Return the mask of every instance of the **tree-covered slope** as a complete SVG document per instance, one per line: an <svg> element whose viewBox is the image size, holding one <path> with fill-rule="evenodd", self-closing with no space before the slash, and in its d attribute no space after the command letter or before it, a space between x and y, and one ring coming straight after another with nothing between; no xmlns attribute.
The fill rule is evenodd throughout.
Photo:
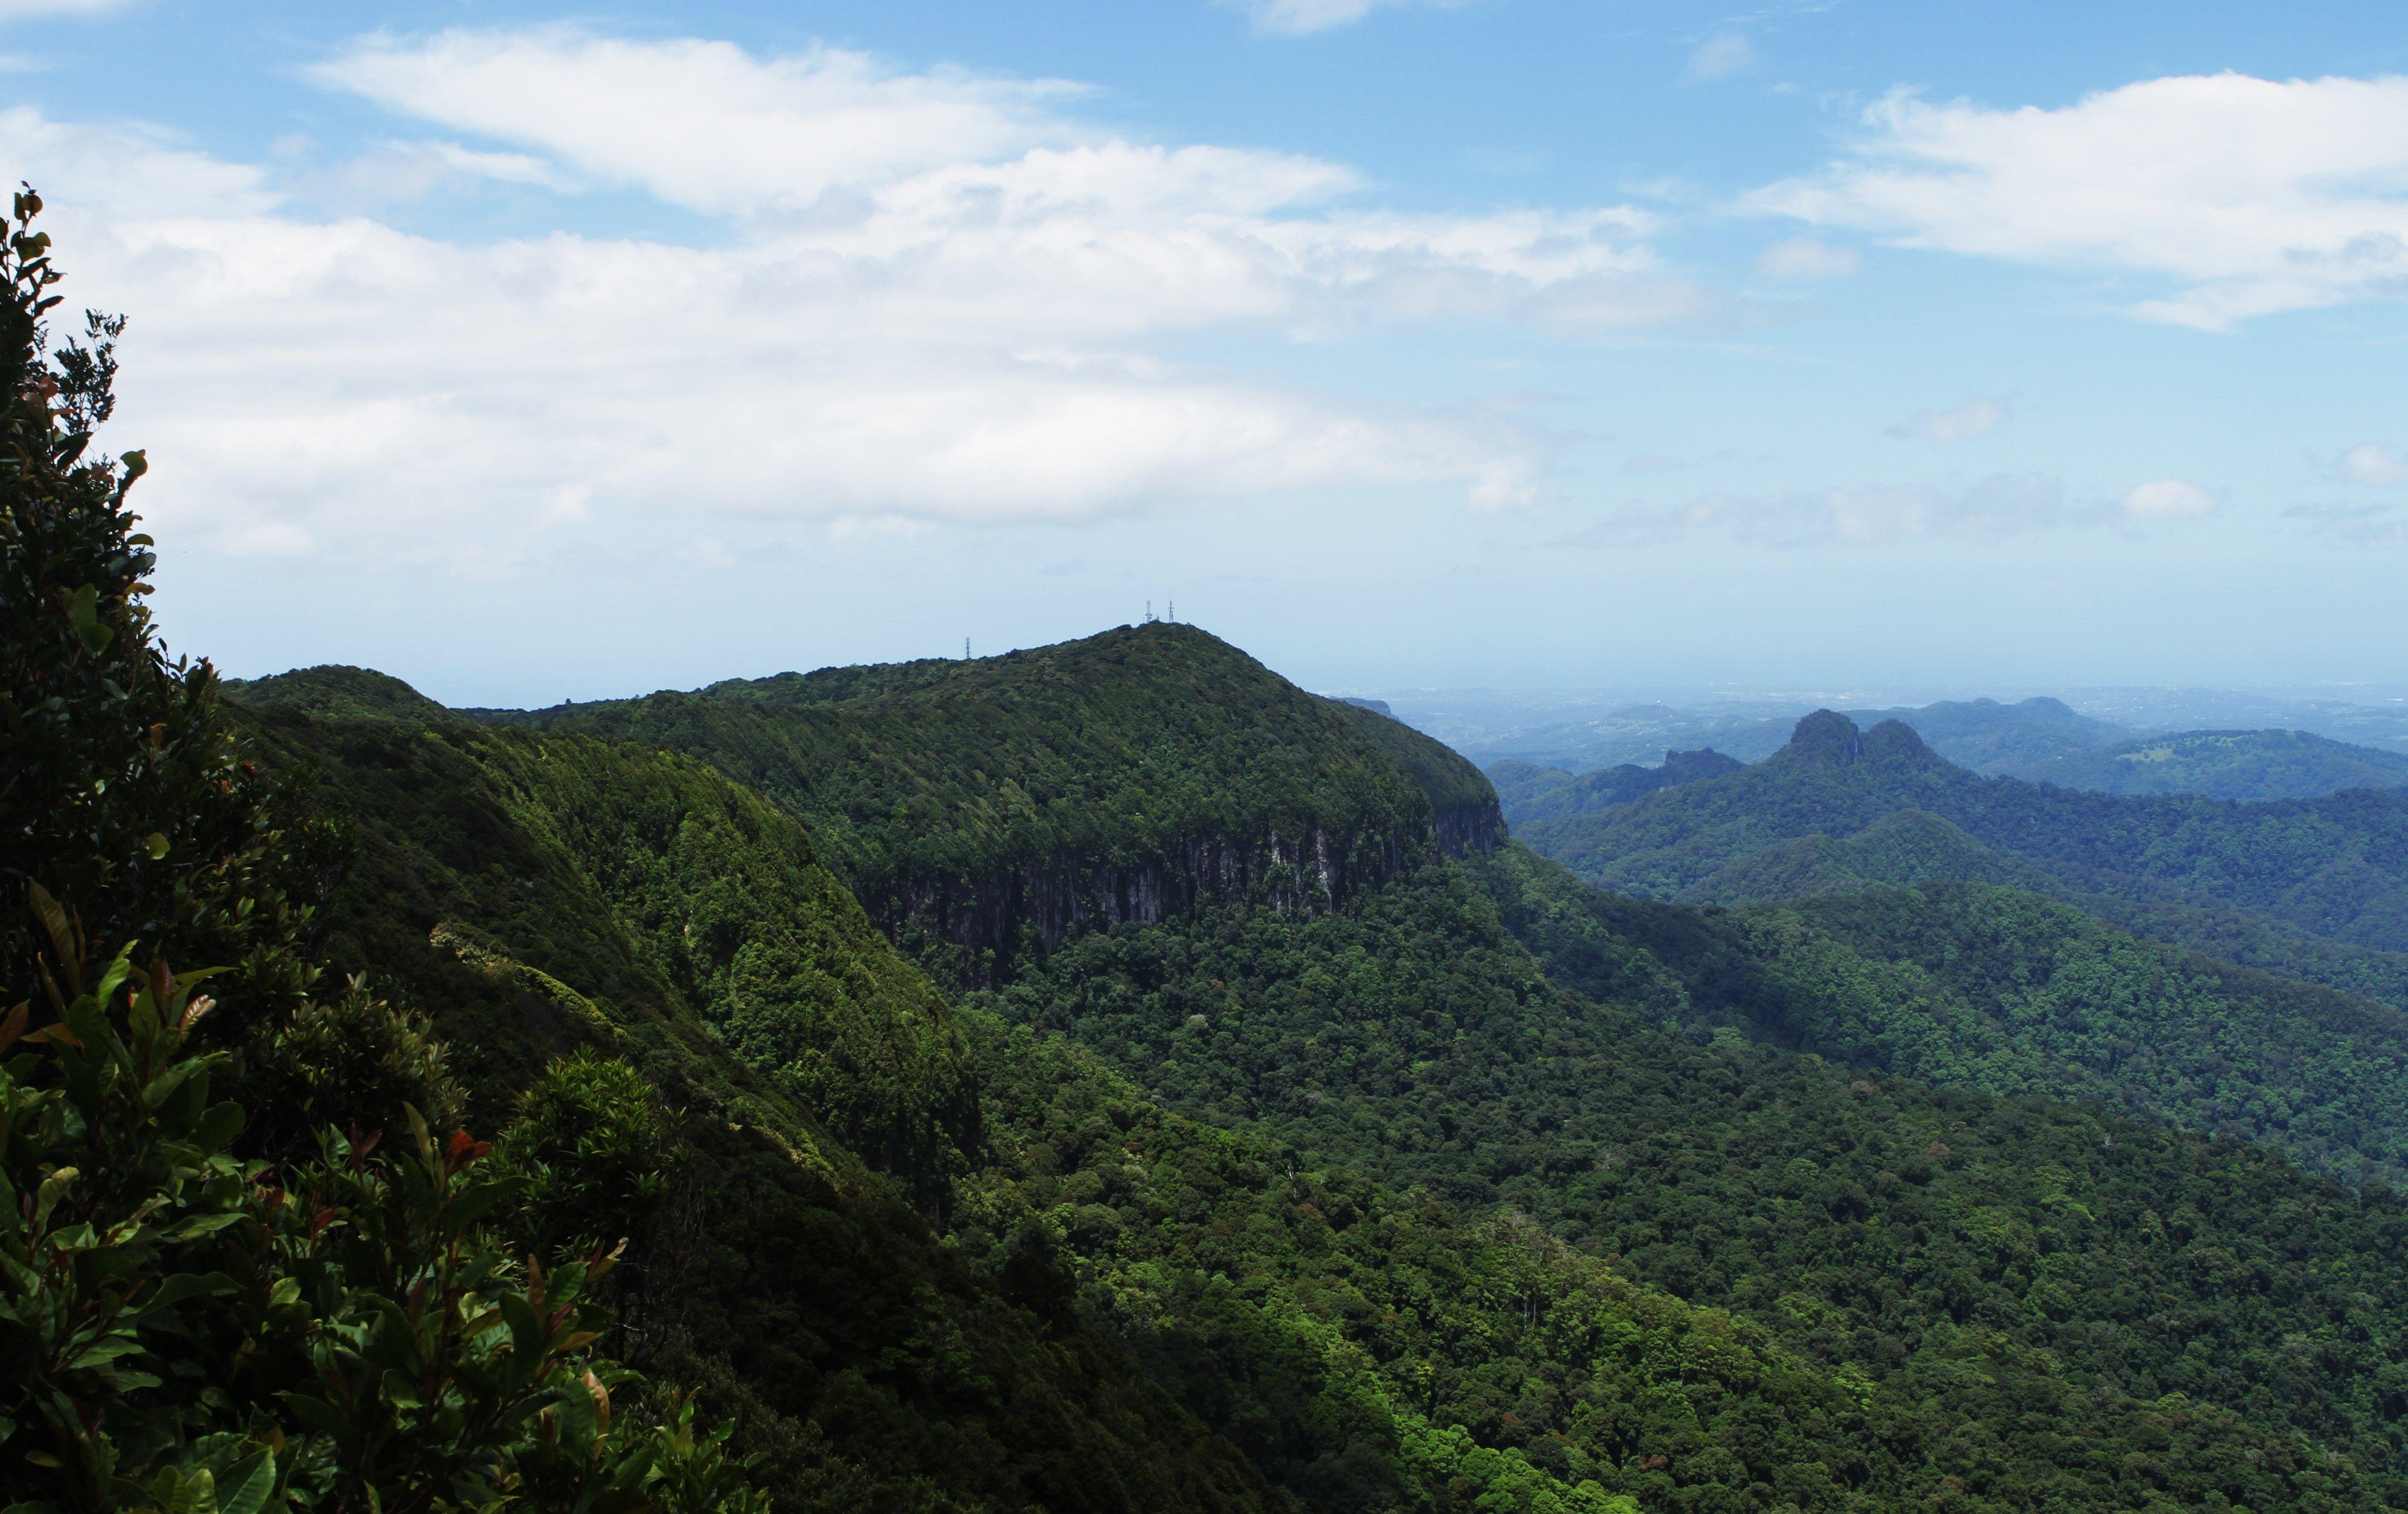
<svg viewBox="0 0 2408 1514"><path fill-rule="evenodd" d="M1403 770L1430 804L1435 836L1441 850L1452 853L1485 850L1503 840L1508 825L1496 790L1477 767L1458 753L1397 720L1383 708L1374 709L1360 701L1334 701L1336 710L1356 736Z"/></svg>
<svg viewBox="0 0 2408 1514"><path fill-rule="evenodd" d="M1709 749L1697 751L1666 751L1660 764L1651 767L1628 764L1578 774L1510 760L1490 764L1485 776L1494 784L1505 820L1513 826L1627 805L1664 788L1737 771L1743 764Z"/></svg>
<svg viewBox="0 0 2408 1514"><path fill-rule="evenodd" d="M548 1060L586 1045L629 1056L688 1117L666 1173L716 1175L684 1201L683 1241L646 1259L645 1318L677 1322L655 1360L710 1392L817 1501L937 1492L970 1506L1015 1487L1050 1507L1252 1507L1230 1442L1280 1488L1330 1508L1447 1510L1474 1496L1492 1508L1615 1512L1620 1492L1708 1496L1764 1483L1838 1496L1885 1464L1846 1380L1777 1351L1761 1330L1641 1289L1533 1229L1464 1224L1428 1197L1386 1189L1342 1166L1297 1180L1294 1149L1169 1115L1089 1057L939 1004L826 874L793 821L690 759L568 734L312 720L270 707L250 717L252 743L286 764L315 760L318 800L355 826L363 857L332 903L337 962L384 962L388 986L430 1005L494 1103ZM830 1125L925 1197L932 1166L961 1246L933 1250L910 1216L878 1200ZM852 1064L881 1034L900 1044L870 1100L796 1072L793 1046ZM977 1139L956 1121L955 1025L978 1041ZM1088 1320L1111 1327L1158 1386L1130 1382ZM769 993L807 953L822 993L805 1002ZM1535 1355L1558 1386L1534 1401L1506 1368ZM878 1145L900 1106L902 1129L936 1145ZM1166 1411L1174 1396L1226 1442Z"/></svg>
<svg viewBox="0 0 2408 1514"><path fill-rule="evenodd" d="M1627 1494L1671 1507L2100 1508L2229 1501L2256 1507L2374 1507L2398 1481L2401 1216L2379 1184L2358 1192L2304 1174L2262 1145L2174 1127L2239 1125L2316 1155L2365 1137L2386 1077L2358 1032L2337 1042L2291 1000L2071 921L1912 890L1911 910L1862 879L1908 857L1998 855L1933 821L1864 842L1853 894L1747 921L1600 895L1516 848L1465 864L1442 855L1427 789L1464 781L1364 711L1283 724L1284 698L1237 677L1182 681L1177 657L1162 679L1105 661L1118 726L1216 732L1218 772L1261 764L1322 807L1319 775L1385 788L1407 824L1394 868L1302 909L1281 889L1200 891L1180 907L1021 935L957 1014L980 1058L984 1151L953 1178L957 1245L1027 1315L1108 1326L1161 1385L1289 1493L1355 1507L1437 1507L1465 1488L1529 1509ZM856 794L854 847L910 856L926 834L979 861L998 769L972 739L983 720L1013 729L1010 701L942 663L794 680L825 694L767 716L724 694L647 701L669 732L745 733L824 764L785 804ZM1092 870L1157 843L1135 803L1052 832L1055 865ZM576 736L632 717L629 706L521 732L431 732L421 743L638 753ZM2005 988L1988 968L2028 944L2047 947ZM1209 811L1212 789L1170 766L1169 786ZM913 755L897 732L954 736L941 753ZM925 1424L893 1383L877 1414ZM893 800L909 773L927 778L922 805ZM2086 1105L2033 1097L2050 1080ZM1081 1313L1049 1278L1073 1278Z"/></svg>
<svg viewBox="0 0 2408 1514"><path fill-rule="evenodd" d="M2408 1016L2364 997L2301 983L2127 934L2071 906L2016 889L1938 881L1905 890L1877 885L1719 918L1714 928L1731 939L1726 961L1744 964L1709 998L1750 1032L1850 1064L1906 1074L1935 1085L2088 1100L2196 1130L2218 1132L2279 1146L2303 1165L2354 1180L2401 1180L2408 1107Z"/></svg>
<svg viewBox="0 0 2408 1514"><path fill-rule="evenodd" d="M423 694L403 680L377 671L338 664L324 664L257 679L231 679L223 684L228 698L246 707L284 709L329 719L362 721L394 720L414 724L455 719L443 706Z"/></svg>
<svg viewBox="0 0 2408 1514"><path fill-rule="evenodd" d="M517 718L686 752L773 800L810 826L825 857L890 934L959 948L958 974L972 980L1010 961L1022 936L1050 942L1091 922L1161 917L1208 897L1255 895L1308 910L1371 886L1443 839L1481 846L1502 837L1493 795L1466 764L1400 725L1297 689L1239 650L1190 626L1154 622L997 658L834 669ZM1400 740L1426 750L1416 774L1392 754Z"/></svg>
<svg viewBox="0 0 2408 1514"><path fill-rule="evenodd" d="M1528 825L1520 834L1528 844L1599 886L1657 898L1672 898L1740 858L1775 842L1809 836L1851 837L1885 816L1914 808L1942 817L1986 847L2015 854L2075 889L2145 903L2238 907L2286 929L2385 951L2408 949L2408 793L2352 791L2319 798L2243 805L2198 797L2106 795L1975 775L1942 761L1904 726L1889 721L1864 732L1828 710L1800 721L1789 747L1744 771L1665 791L1628 807Z"/></svg>
<svg viewBox="0 0 2408 1514"><path fill-rule="evenodd" d="M2028 780L2109 793L2143 794L2194 793L2214 798L2243 800L2318 797L2350 788L2388 789L2408 786L2408 756L2295 730L2186 731L2132 740L2001 770Z"/></svg>
<svg viewBox="0 0 2408 1514"><path fill-rule="evenodd" d="M327 721L256 707L244 721L252 749L282 764L314 767L313 799L354 831L360 858L325 904L330 958L432 1012L493 1129L548 1066L579 1049L627 1058L659 1090L676 1136L648 1157L651 1220L638 1224L643 1361L738 1416L744 1444L772 1455L787 1508L1228 1510L1277 1507L1277 1495L1099 1333L1016 1305L989 1273L943 1247L915 1208L940 1209L983 1150L971 1055L952 1008L878 934L791 817L689 758L570 734L489 730L457 721Z"/></svg>
<svg viewBox="0 0 2408 1514"><path fill-rule="evenodd" d="M1424 1193L1396 1190L1251 1130L1222 1128L1168 1112L1068 1038L1033 1034L971 1011L987 1077L997 1161L968 1187L960 1239L1011 1276L1017 1259L1041 1248L1079 1279L1078 1304L1129 1342L1153 1373L1282 1485L1322 1509L1623 1510L1689 1507L1897 1507L1920 1472L1874 1434L1861 1407L1863 1382L1783 1352L1761 1328L1639 1286L1516 1215L1470 1223Z"/></svg>
<svg viewBox="0 0 2408 1514"><path fill-rule="evenodd" d="M1950 822L1918 809L1890 813L1854 836L1837 838L1816 834L1771 843L1743 854L1680 892L1680 903L1735 907L1775 904L1855 893L1874 886L1956 882L1999 885L2076 906L2094 918L2146 940L2187 950L2223 962L2374 1000L2395 1009L2408 1008L2408 954L2354 946L2301 934L2236 907L2191 899L2177 890L2146 891L2138 898L2085 892L2017 855L1985 846Z"/></svg>
<svg viewBox="0 0 2408 1514"><path fill-rule="evenodd" d="M2147 1461L2149 1478L2238 1465L2295 1432L2349 1450L2354 1468L2393 1468L2395 1338L2360 1310L2408 1320L2408 1283L2386 1260L2404 1235L2389 1200L2310 1178L2266 1150L2049 1101L1945 1092L1729 1037L1701 1047L1680 1028L1687 999L1679 964L1618 934L1577 925L1594 893L1555 870L1555 884L1511 876L1511 849L1477 864L1546 961L1569 982L1583 951L1615 964L1594 1002L1552 985L1484 896L1442 867L1308 921L1232 907L1170 924L1125 924L1082 936L977 1005L1082 1041L1156 1097L1218 1123L1252 1123L1322 1165L1350 1164L1472 1211L1518 1208L1629 1278L1756 1321L1775 1344L1827 1370L1865 1373L1873 1411L1937 1498L1947 1477L1972 1490L1967 1507L2115 1507L2134 1492L2117 1469L2143 1447L2168 1448L2166 1414L2241 1438ZM2316 1366L2297 1371L2284 1339L2322 1342ZM2236 1498L2290 1506L2299 1492L2269 1485ZM2215 1417L2228 1410L2266 1427L2248 1431Z"/></svg>
<svg viewBox="0 0 2408 1514"><path fill-rule="evenodd" d="M1347 1507L1445 1508L1459 1485L1512 1500L1502 1507L1615 1509L1609 1489L1714 1491L1731 1464L1793 1483L1831 1450L1828 1430L1856 1425L1839 1466L1859 1474L1875 1453L1844 1387L1800 1363L1766 1362L1760 1335L1636 1288L1546 1239L1457 1225L1443 1209L1342 1171L1316 1174L1302 1207L1288 1178L1293 1150L1170 1117L1093 1064L982 1017L984 1106L1013 1122L988 1138L894 1151L866 1138L895 1121L883 1105L867 1131L840 1118L858 1101L794 1075L787 1048L758 1036L764 1025L831 1053L884 1023L952 1020L818 866L795 822L690 760L568 734L308 721L266 711L251 719L255 744L319 762L318 796L358 828L364 857L334 905L337 962L384 961L390 984L431 1004L485 1086L507 1090L533 1065L588 1041L627 1055L704 1119L691 1139L734 1174L703 1207L705 1255L650 1300L691 1322L672 1361L746 1409L749 1434L802 1445L801 1474L821 1490L861 1486L881 1444L929 1483L959 1493L966 1475L924 1442L933 1428L968 1429L1030 1461L1056 1479L1084 1408L1080 1381L1110 1383L1053 1273L1058 1265L1087 1284L1091 1315L1113 1326L1164 1384L1283 1487ZM1012 1423L1001 1411L938 1416L897 1384L890 1360L850 1406L830 1402L830 1361L896 1358L953 1396L963 1392L898 1333L933 1317L1004 1378L1062 1374L1056 1425ZM843 1193L848 1158L831 1136L801 1184L716 1123L732 1117L800 1145L835 1124L905 1179L935 1161L976 1267L948 1273L901 1217ZM1475 1342L1525 1334L1587 1343L1550 1364L1584 1373L1573 1400L1612 1413L1498 1421ZM794 931L816 936L819 972L853 1003L803 1007L727 987L728 964L752 955L776 964ZM957 1086L944 1066L891 1080L899 1104L951 1107ZM1038 1321L1033 1342L967 1328L962 1309ZM1343 1266L1330 1257L1328 1213L1352 1221L1354 1205L1379 1217L1349 1232ZM1785 1454L1743 1431L1765 1418L1794 1424ZM807 1335L764 1314L810 1298ZM715 1061L696 1021L717 1027L738 1057ZM878 1248L896 1248L897 1278L868 1275ZM1107 1471L1128 1447L1090 1447ZM1366 1287L1386 1303L1375 1318L1359 1302ZM1242 1284L1211 1284L1202 1261ZM927 1058L893 1059L902 1076Z"/></svg>

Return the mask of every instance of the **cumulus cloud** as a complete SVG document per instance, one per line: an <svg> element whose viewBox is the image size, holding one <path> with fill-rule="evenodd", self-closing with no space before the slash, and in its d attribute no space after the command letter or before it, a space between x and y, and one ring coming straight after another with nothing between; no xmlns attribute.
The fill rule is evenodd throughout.
<svg viewBox="0 0 2408 1514"><path fill-rule="evenodd" d="M1776 242L1766 248L1754 264L1757 277L1777 281L1791 282L1819 281L1845 277L1856 271L1860 261L1856 250L1832 246L1813 237L1794 237Z"/></svg>
<svg viewBox="0 0 2408 1514"><path fill-rule="evenodd" d="M537 148L598 182L638 187L668 202L705 211L754 213L811 206L830 189L1017 154L1038 145L1073 140L1076 130L1052 108L1079 91L1065 81L995 79L945 68L915 74L890 71L864 53L822 47L785 58L761 58L725 42L688 39L639 43L549 27L526 32L452 31L428 38L378 37L310 71L318 82L363 95L403 115Z"/></svg>
<svg viewBox="0 0 2408 1514"><path fill-rule="evenodd" d="M2186 490L2214 504L2204 492L2174 479L2143 487L2117 503L2075 500L2054 478L2001 474L1966 486L1889 485L1744 495L1714 493L1669 508L1631 504L1567 539L1570 545L1595 547L1646 546L1694 536L1717 536L1744 544L1787 549L1871 546L1937 538L2003 538L2044 531L2097 526L2139 519L2168 520L2200 511L2147 507L2172 496L2147 491Z"/></svg>
<svg viewBox="0 0 2408 1514"><path fill-rule="evenodd" d="M2031 264L2125 271L2153 278L2165 291L2130 305L2140 317L2214 330L2262 315L2399 294L2408 290L2408 78L2271 80L2231 74L2156 79L2093 94L2062 108L1992 108L1960 101L1939 105L1901 91L1870 107L1847 154L1811 175L1773 184L1744 198L1747 208L1819 224L1865 229L1905 245Z"/></svg>
<svg viewBox="0 0 2408 1514"><path fill-rule="evenodd" d="M2198 517L2212 513L2217 507L2216 495L2200 486L2175 477L2143 482L2126 493L2117 503L2124 513L2138 520L2167 520Z"/></svg>
<svg viewBox="0 0 2408 1514"><path fill-rule="evenodd" d="M1979 436L1991 431L2010 417L2010 402L2007 397L1974 396L1952 408L1941 411L1923 411L1885 429L1885 435L1893 438L1944 443Z"/></svg>
<svg viewBox="0 0 2408 1514"><path fill-rule="evenodd" d="M477 564L532 562L606 518L738 512L852 520L1080 521L1116 511L1354 482L1450 482L1481 508L1527 497L1537 460L1508 419L1356 402L1230 373L1195 374L1154 355L1160 337L1219 323L1319 336L1390 320L1508 321L1587 336L1702 320L1714 302L1657 265L1647 215L1627 207L1433 217L1379 210L1346 166L1275 151L1127 141L1079 120L1074 87L939 70L906 74L837 49L767 59L714 42L629 43L556 29L370 39L315 76L401 112L437 138L375 150L349 171L396 194L436 176L640 192L710 219L698 243L565 233L472 244L408 234L376 218L307 215L273 168L215 161L146 132L59 122L24 108L0 112L0 166L45 186L78 299L132 312L125 402L113 431L152 450L144 507L165 525L229 550Z"/></svg>
<svg viewBox="0 0 2408 1514"><path fill-rule="evenodd" d="M1355 23L1378 9L1411 6L1430 8L1456 8L1471 0L1227 0L1244 8L1257 32L1285 36L1305 36Z"/></svg>
<svg viewBox="0 0 2408 1514"><path fill-rule="evenodd" d="M2357 483L2383 486L2408 483L2408 462L2396 457L2386 446L2368 442L2352 449L2341 458L2340 470L2344 478Z"/></svg>
<svg viewBox="0 0 2408 1514"><path fill-rule="evenodd" d="M1684 82L1692 83L1711 82L1728 78L1752 68L1758 60L1753 46L1744 35L1726 34L1707 40L1692 52L1681 76Z"/></svg>

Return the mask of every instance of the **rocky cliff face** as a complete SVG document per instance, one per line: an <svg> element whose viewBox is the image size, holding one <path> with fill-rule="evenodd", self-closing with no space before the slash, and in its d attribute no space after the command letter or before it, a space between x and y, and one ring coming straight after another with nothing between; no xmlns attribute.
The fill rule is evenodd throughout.
<svg viewBox="0 0 2408 1514"><path fill-rule="evenodd" d="M883 930L896 941L944 942L961 950L955 973L967 982L987 987L1008 973L1014 952L1033 947L1049 951L1075 934L1125 922L1155 922L1179 917L1209 904L1251 901L1284 913L1310 914L1335 907L1440 851L1484 850L1496 845L1503 825L1491 804L1489 815L1449 814L1435 826L1371 836L1340 836L1321 827L1242 838L1215 835L1193 837L1172 857L1129 863L1074 857L969 878L911 878L864 893L864 903Z"/></svg>
<svg viewBox="0 0 2408 1514"><path fill-rule="evenodd" d="M1509 830L1498 799L1492 791L1484 802L1447 807L1434 810L1433 826L1435 843L1443 854L1455 858L1484 854L1505 843Z"/></svg>

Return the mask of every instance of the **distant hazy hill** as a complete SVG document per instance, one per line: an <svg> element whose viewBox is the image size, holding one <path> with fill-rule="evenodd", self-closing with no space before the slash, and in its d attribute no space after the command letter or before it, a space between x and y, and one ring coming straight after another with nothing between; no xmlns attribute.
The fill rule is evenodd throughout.
<svg viewBox="0 0 2408 1514"><path fill-rule="evenodd" d="M1865 729L1887 720L1897 720L1912 727L1932 750L1955 764L1984 774L2011 773L2036 762L2062 758L2123 739L2130 734L2126 728L2081 715L2058 699L2041 695L2007 705L1992 699L1939 702L1923 707L1848 711L1849 717Z"/></svg>
<svg viewBox="0 0 2408 1514"><path fill-rule="evenodd" d="M1786 744L1796 717L1735 719L1660 705L1635 705L1595 718L1558 724L1488 741L1464 742L1459 749L1484 767L1512 760L1576 774L1618 765L1652 763L1664 750L1709 749L1744 763L1759 762ZM2130 730L2081 715L2057 698L2036 697L2011 704L1986 699L1939 702L1926 707L1848 711L1862 727L1895 719L1912 726L1934 750L1959 765L1983 773L2000 773L2127 739Z"/></svg>
<svg viewBox="0 0 2408 1514"><path fill-rule="evenodd" d="M2190 732L2141 738L1999 769L2025 778L2103 793L2139 794L2192 793L2229 799L2312 798L2351 788L2396 788L2408 786L2408 756L2333 740L2301 731L2258 730Z"/></svg>
<svg viewBox="0 0 2408 1514"><path fill-rule="evenodd" d="M1799 722L1791 744L1764 762L1727 776L1668 789L1630 806L1526 825L1521 836L1599 886L1662 898L1680 897L1719 870L1772 843L1806 836L1851 837L1887 816L1915 808L1943 818L1986 847L2016 855L2076 889L2154 905L2232 907L2290 931L2388 951L2408 950L2408 793L2356 790L2308 800L2272 800L2248 805L2186 795L2102 795L1976 774L1945 761L1904 724L1889 721L1861 732L1844 716L1823 710Z"/></svg>
<svg viewBox="0 0 2408 1514"><path fill-rule="evenodd" d="M1625 805L1667 787L1737 771L1743 764L1709 749L1696 751L1666 751L1661 765L1650 767L1628 764L1575 775L1560 769L1509 760L1493 764L1485 772L1495 787L1509 825L1558 818Z"/></svg>

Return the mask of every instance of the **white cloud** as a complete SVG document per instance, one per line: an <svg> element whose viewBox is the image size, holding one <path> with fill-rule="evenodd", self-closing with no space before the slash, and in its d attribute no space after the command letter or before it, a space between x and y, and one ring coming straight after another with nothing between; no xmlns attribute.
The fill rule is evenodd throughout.
<svg viewBox="0 0 2408 1514"><path fill-rule="evenodd" d="M0 164L9 164L8 182L30 179L49 201L66 201L108 217L170 220L190 215L245 215L265 213L279 202L261 169L226 163L175 147L165 135L126 128L104 129L50 121L30 107L15 107L0 112Z"/></svg>
<svg viewBox="0 0 2408 1514"><path fill-rule="evenodd" d="M2141 483L2126 493L2119 501L2119 507L2128 516L2143 520L2185 519L2207 515L2217 507L2217 497L2210 491L2181 478L2170 478Z"/></svg>
<svg viewBox="0 0 2408 1514"><path fill-rule="evenodd" d="M130 0L0 0L0 21L51 16L92 16L124 7Z"/></svg>
<svg viewBox="0 0 2408 1514"><path fill-rule="evenodd" d="M1304 36L1355 23L1378 9L1412 6L1428 8L1456 8L1471 0L1226 0L1245 8L1256 32L1284 36Z"/></svg>
<svg viewBox="0 0 2408 1514"><path fill-rule="evenodd" d="M2142 317L2216 330L2255 316L2397 294L2408 290L2408 78L2269 80L2229 74L2157 79L2090 95L2064 108L1994 109L1964 102L1938 105L1899 91L1869 109L1849 153L1813 175L1771 185L1743 200L1755 211L1877 232L1902 245L2042 264L2128 271L2159 280L2165 292L2130 306Z"/></svg>
<svg viewBox="0 0 2408 1514"><path fill-rule="evenodd" d="M2396 507L2388 505L2301 505L2286 509L2285 516L2303 521L2308 534L2321 536L2340 547L2387 549L2408 547L2408 519L2401 518Z"/></svg>
<svg viewBox="0 0 2408 1514"><path fill-rule="evenodd" d="M125 402L110 440L151 450L142 505L165 528L229 549L489 567L542 560L566 536L651 517L663 542L690 538L703 514L747 512L832 520L1054 521L1336 484L1451 482L1481 508L1527 497L1537 461L1510 419L1359 403L1235 374L1193 374L1154 355L1165 336L1230 322L1323 336L1388 320L1510 321L1586 336L1711 319L1715 301L1657 266L1645 214L1623 207L1444 218L1378 210L1344 166L1278 152L1120 140L1065 113L1071 89L939 72L904 76L830 50L766 61L713 43L617 43L558 30L375 41L321 71L458 138L380 149L350 168L399 193L437 173L553 188L625 185L721 219L703 245L561 234L469 245L406 234L366 215L331 221L302 214L272 170L205 158L155 136L0 111L0 167L43 185L77 299L130 312Z"/></svg>
<svg viewBox="0 0 2408 1514"><path fill-rule="evenodd" d="M1710 39L1695 50L1687 61L1682 76L1683 82L1696 83L1720 80L1748 70L1757 63L1757 55L1745 35L1727 34Z"/></svg>
<svg viewBox="0 0 2408 1514"><path fill-rule="evenodd" d="M1923 411L1885 429L1885 435L1898 439L1917 439L1946 443L1985 435L2010 417L2010 400L2006 397L1975 396L1946 411Z"/></svg>
<svg viewBox="0 0 2408 1514"><path fill-rule="evenodd" d="M1641 546L1701 536L1721 536L1741 543L1788 549L1881 545L1935 538L2002 538L2043 531L2100 526L2136 519L2171 520L2204 513L2215 501L2198 487L2172 478L2141 486L2116 504L2073 500L2056 478L2028 474L1995 476L1966 486L1889 485L1742 495L1715 492L1674 507L1627 506L1569 539L1568 544L1593 547Z"/></svg>
<svg viewBox="0 0 2408 1514"><path fill-rule="evenodd" d="M345 198L376 202L417 200L443 187L472 187L489 181L568 191L577 187L574 178L543 159L521 153L477 151L448 141L391 142L352 158L327 178ZM297 158L308 150L305 142L279 155Z"/></svg>
<svg viewBox="0 0 2408 1514"><path fill-rule="evenodd" d="M2341 472L2351 482L2386 486L2408 483L2408 462L2394 456L2388 449L2379 444L2368 443L2351 449L2341 460Z"/></svg>
<svg viewBox="0 0 2408 1514"><path fill-rule="evenodd" d="M596 181L639 187L671 203L710 212L752 212L809 207L827 190L1016 153L1079 135L1051 108L1078 91L1063 81L993 79L948 69L906 75L886 69L866 54L823 47L788 58L757 58L729 43L700 40L631 42L551 27L524 32L452 31L423 40L380 37L311 71L318 82L356 93L408 116L538 148Z"/></svg>
<svg viewBox="0 0 2408 1514"><path fill-rule="evenodd" d="M1901 485L1744 495L1711 493L1670 509L1628 506L1573 539L1583 546L1638 545L1699 535L1721 535L1744 543L1789 548L1881 544L1938 536L2004 536L2068 524L2071 517L2061 484L2038 475L1999 476L1966 488Z"/></svg>
<svg viewBox="0 0 2408 1514"><path fill-rule="evenodd" d="M1812 237L1794 237L1773 243L1760 253L1754 267L1757 277L1783 282L1802 282L1825 280L1845 277L1856 272L1861 260L1854 249L1835 247Z"/></svg>

